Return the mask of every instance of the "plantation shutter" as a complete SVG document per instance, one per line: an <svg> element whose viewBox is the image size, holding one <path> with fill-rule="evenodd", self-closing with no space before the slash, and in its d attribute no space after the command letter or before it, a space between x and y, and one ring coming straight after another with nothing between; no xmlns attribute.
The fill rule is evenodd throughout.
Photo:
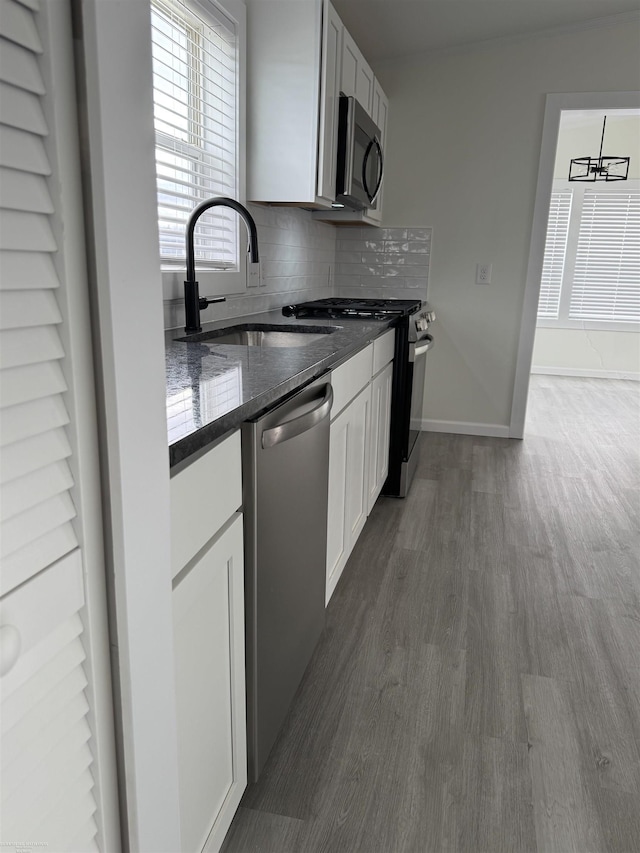
<svg viewBox="0 0 640 853"><path fill-rule="evenodd" d="M579 234L574 279L569 314L570 318L580 320L640 321L640 190L617 190L611 191L586 190L584 195L583 210Z"/></svg>
<svg viewBox="0 0 640 853"><path fill-rule="evenodd" d="M70 420L64 398L67 387L61 364L65 355L59 330L64 320L56 294L61 284L53 261L57 250L52 224L54 208L48 180L52 172L45 143L48 131L43 109L44 83L38 59L43 50L37 26L38 0L1 0L0 11L0 492L1 552L0 609L4 671L0 680L2 750L1 754L0 823L3 843L10 850L9 840L25 846L34 841L56 851L86 851L98 849L90 717L84 661L88 644L81 619L84 597L83 567L73 522L76 511L71 494L73 482L69 461L73 451L67 430Z"/></svg>
<svg viewBox="0 0 640 853"><path fill-rule="evenodd" d="M551 197L546 239L538 309L538 318L556 319L558 316L564 268L572 200L572 190L553 191Z"/></svg>
<svg viewBox="0 0 640 853"><path fill-rule="evenodd" d="M0 482L2 489L0 554L3 566L0 595L8 591L78 546L71 522L76 513L70 494L72 479L68 462L71 450L65 428L70 420L62 397L67 388L61 365L64 354L58 329L62 319L55 293L60 284L53 262L56 245L51 226L53 207L46 178L52 173L44 146L47 130L41 103L44 87L36 58L42 50L34 18L33 1L4 0L0 28L2 64L0 68L0 361Z"/></svg>
<svg viewBox="0 0 640 853"><path fill-rule="evenodd" d="M235 25L216 7L207 5L207 12L194 4L187 5L179 0L152 0L152 35L158 212L161 258L164 264L185 264L185 226L189 214L197 204L213 196L237 197L237 171L238 48ZM236 215L227 208L217 208L200 218L195 234L195 254L200 266L223 269L238 269L238 224Z"/></svg>

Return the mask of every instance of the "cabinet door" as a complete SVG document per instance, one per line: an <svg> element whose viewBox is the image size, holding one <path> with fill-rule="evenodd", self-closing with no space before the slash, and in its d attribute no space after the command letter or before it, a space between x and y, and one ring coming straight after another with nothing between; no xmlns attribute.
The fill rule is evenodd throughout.
<svg viewBox="0 0 640 853"><path fill-rule="evenodd" d="M355 97L365 109L370 116L372 112L374 85L374 74L355 42L346 29L344 29L342 39L341 90L344 94Z"/></svg>
<svg viewBox="0 0 640 853"><path fill-rule="evenodd" d="M393 364L389 363L374 379L371 384L371 416L370 439L368 505L369 514L376 500L379 495L388 473L391 405L391 389Z"/></svg>
<svg viewBox="0 0 640 853"><path fill-rule="evenodd" d="M330 599L353 548L365 524L368 512L369 435L371 390L368 386L347 406L339 417L331 424L330 443L328 510L326 602Z"/></svg>
<svg viewBox="0 0 640 853"><path fill-rule="evenodd" d="M374 80L373 102L372 117L375 123L380 130L383 153L386 153L386 149L388 104L388 100L378 81ZM381 222L382 218L384 187L384 180L378 196L376 208L368 210L368 216L377 222Z"/></svg>
<svg viewBox="0 0 640 853"><path fill-rule="evenodd" d="M174 581L173 607L181 833L183 853L219 850L246 785L246 740L244 662L243 530L242 515L237 514L235 520L199 559Z"/></svg>
<svg viewBox="0 0 640 853"><path fill-rule="evenodd" d="M318 195L330 202L335 201L336 191L336 176L338 109L340 87L341 49L343 25L332 5L326 0L323 7L322 63L321 76L321 99L318 159Z"/></svg>
<svg viewBox="0 0 640 853"><path fill-rule="evenodd" d="M368 514L368 467L371 391L370 384L351 404L350 429L347 456L347 489L346 512L350 553L365 524Z"/></svg>

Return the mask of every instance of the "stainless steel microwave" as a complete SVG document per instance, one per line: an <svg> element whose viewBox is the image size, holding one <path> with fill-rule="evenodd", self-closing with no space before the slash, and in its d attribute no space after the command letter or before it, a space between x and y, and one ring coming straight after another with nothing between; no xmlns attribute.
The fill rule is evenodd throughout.
<svg viewBox="0 0 640 853"><path fill-rule="evenodd" d="M336 207L347 207L357 210L376 207L383 178L384 165L380 131L363 107L354 97L340 94L339 106L336 187Z"/></svg>

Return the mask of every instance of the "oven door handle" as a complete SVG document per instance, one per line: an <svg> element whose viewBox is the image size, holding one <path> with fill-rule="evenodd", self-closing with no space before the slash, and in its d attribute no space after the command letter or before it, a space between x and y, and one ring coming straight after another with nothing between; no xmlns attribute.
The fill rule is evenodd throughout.
<svg viewBox="0 0 640 853"><path fill-rule="evenodd" d="M409 362L415 362L416 358L426 354L426 352L432 348L434 343L433 337L429 334L427 334L418 342L414 343L410 343Z"/></svg>

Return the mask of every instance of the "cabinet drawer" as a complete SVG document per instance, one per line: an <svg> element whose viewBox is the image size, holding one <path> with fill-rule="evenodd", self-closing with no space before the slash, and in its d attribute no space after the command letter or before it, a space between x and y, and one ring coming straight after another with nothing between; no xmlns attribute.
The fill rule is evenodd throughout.
<svg viewBox="0 0 640 853"><path fill-rule="evenodd" d="M334 401L331 413L332 421L344 408L365 386L370 380L372 375L373 343L369 345L338 367L332 371L331 381L333 389Z"/></svg>
<svg viewBox="0 0 640 853"><path fill-rule="evenodd" d="M392 360L394 356L395 336L395 329L391 329L382 335L373 342L373 364L372 375L375 375Z"/></svg>
<svg viewBox="0 0 640 853"><path fill-rule="evenodd" d="M172 576L176 575L184 566L222 526L242 504L241 447L240 432L236 431L172 478L170 484L171 518L171 552Z"/></svg>

